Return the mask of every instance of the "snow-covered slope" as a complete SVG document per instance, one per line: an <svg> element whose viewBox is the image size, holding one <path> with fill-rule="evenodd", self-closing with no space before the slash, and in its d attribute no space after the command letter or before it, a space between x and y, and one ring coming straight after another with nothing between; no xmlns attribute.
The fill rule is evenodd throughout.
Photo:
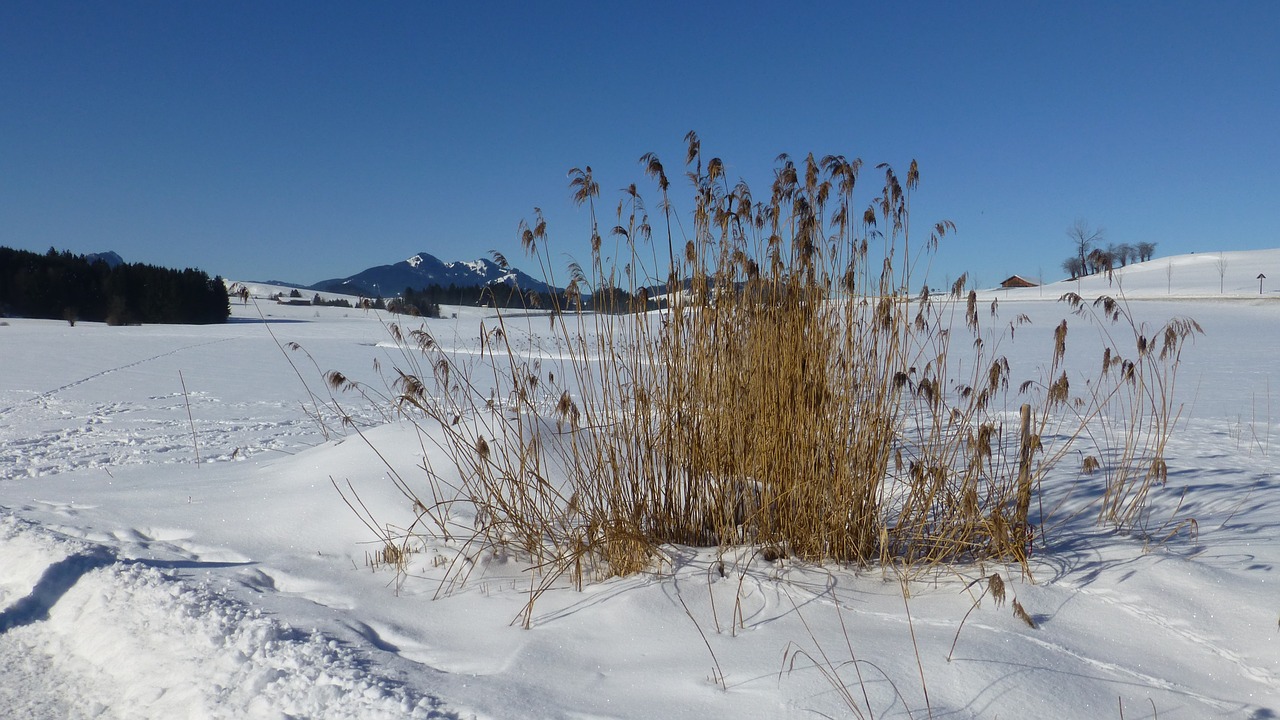
<svg viewBox="0 0 1280 720"><path fill-rule="evenodd" d="M1140 321L1193 316L1206 332L1185 354L1179 389L1185 415L1167 451L1169 483L1154 492L1144 535L1099 530L1083 516L1032 562L1030 579L1006 567L966 567L904 586L891 572L766 560L750 553L673 547L653 572L543 594L527 631L514 622L528 601L529 567L514 557L459 554L457 546L432 541L410 556L407 577L369 564L381 547L335 487L383 522L405 525L415 511L387 477L392 469L423 492L422 457L441 469L448 463L386 404L335 395L361 432L343 424L319 375L330 368L376 386L375 360L385 369L406 361L376 313L338 308L232 304L233 322L219 326L122 327L22 320L0 322L0 705L0 717L41 718L640 718L843 717L910 718L1264 718L1280 716L1280 504L1274 465L1280 439L1280 302L1246 282L1280 257L1269 251L1225 254L1232 293L1220 293L1213 256L1172 258L1129 268L1122 281ZM992 292L1003 318L1025 312L1031 319L1004 348L1017 368L1044 358L1053 327L1067 310L1053 300L1075 282L1052 288ZM457 318L424 321L437 342L476 361L485 309L457 308ZM555 363L546 320L506 318L512 346ZM1030 627L967 585L998 571L1038 626ZM462 584L444 579L455 561L471 568ZM1172 292L1166 292L1164 262L1174 267Z"/></svg>
<svg viewBox="0 0 1280 720"><path fill-rule="evenodd" d="M998 290L1001 295L1021 299L1044 297L1056 298L1063 292L1077 292L1083 296L1093 297L1099 294L1122 294L1132 299L1209 298L1252 298L1280 296L1280 249L1199 253L1158 258L1114 269L1109 275L1104 273L1087 276L1076 280L1064 280L1048 284L1041 288ZM1267 276L1260 283L1259 274Z"/></svg>

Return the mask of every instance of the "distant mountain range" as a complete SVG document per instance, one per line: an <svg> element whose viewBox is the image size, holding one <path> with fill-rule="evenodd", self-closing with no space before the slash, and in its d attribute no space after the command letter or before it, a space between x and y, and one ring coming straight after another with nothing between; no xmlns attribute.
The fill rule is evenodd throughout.
<svg viewBox="0 0 1280 720"><path fill-rule="evenodd" d="M324 280L305 288L315 291L372 297L382 296L389 297L403 292L405 288L420 290L435 285L446 288L452 285L459 287L475 287L501 284L516 286L525 291L547 292L549 285L515 268L504 269L490 260L444 262L429 253L421 252L407 259L393 264L372 267L347 277Z"/></svg>

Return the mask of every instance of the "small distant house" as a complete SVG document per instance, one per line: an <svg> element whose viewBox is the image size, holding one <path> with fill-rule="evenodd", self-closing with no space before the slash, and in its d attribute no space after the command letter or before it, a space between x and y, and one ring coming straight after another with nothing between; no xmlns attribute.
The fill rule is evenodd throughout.
<svg viewBox="0 0 1280 720"><path fill-rule="evenodd" d="M1018 275L1014 275L1000 283L1001 287L1006 289L1013 288L1025 288L1038 287L1037 283L1028 280Z"/></svg>

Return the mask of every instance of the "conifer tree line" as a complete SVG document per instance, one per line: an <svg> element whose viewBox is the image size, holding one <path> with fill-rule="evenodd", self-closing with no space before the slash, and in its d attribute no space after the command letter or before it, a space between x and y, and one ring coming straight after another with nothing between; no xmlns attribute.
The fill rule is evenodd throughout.
<svg viewBox="0 0 1280 720"><path fill-rule="evenodd" d="M596 288L592 294L582 298L568 291L549 292L523 291L517 287L499 283L494 285L460 286L451 283L447 288L436 283L419 289L407 287L399 297L385 302L392 311L431 317L440 317L440 305L485 306L512 309L576 310L610 313L639 312L656 308L658 303L649 298L650 290L634 295L620 288L612 286Z"/></svg>
<svg viewBox="0 0 1280 720"><path fill-rule="evenodd" d="M527 292L506 284L467 286L433 284L417 289L407 286L398 298L386 301L388 305L396 304L405 308L416 307L420 314L430 317L439 317L439 305L478 306L493 306L507 308L549 308L553 307L550 293Z"/></svg>
<svg viewBox="0 0 1280 720"><path fill-rule="evenodd" d="M81 320L111 324L158 323L207 324L225 322L229 314L228 294L222 279L194 269L175 270L140 263L111 266L101 261L91 262L82 256L51 248L45 255L0 246L0 315L49 319Z"/></svg>

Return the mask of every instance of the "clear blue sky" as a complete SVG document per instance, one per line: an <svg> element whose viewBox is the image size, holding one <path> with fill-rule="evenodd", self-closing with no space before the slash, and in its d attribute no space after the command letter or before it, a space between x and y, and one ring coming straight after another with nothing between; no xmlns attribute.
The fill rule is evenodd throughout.
<svg viewBox="0 0 1280 720"><path fill-rule="evenodd" d="M959 228L935 260L931 283L969 271L988 286L1013 273L1057 279L1071 248L1064 231L1078 217L1105 228L1110 242L1157 242L1157 255L1280 246L1280 2L934 3L520 3L140 2L0 2L0 244L34 250L116 251L130 261L201 269L235 279L279 279L309 283L429 251L445 259L475 259L495 248L525 267L515 228L538 205L546 212L558 263L587 258L585 214L570 203L565 171L591 164L607 208L632 181L651 189L636 160L655 151L675 178L682 168L685 132L698 131L705 156L723 157L731 179L744 178L764 197L775 156L840 153L865 160L862 200L874 197L876 163L921 164L921 184L912 206L917 224L951 218ZM690 208L686 180L673 179L677 209Z"/></svg>

